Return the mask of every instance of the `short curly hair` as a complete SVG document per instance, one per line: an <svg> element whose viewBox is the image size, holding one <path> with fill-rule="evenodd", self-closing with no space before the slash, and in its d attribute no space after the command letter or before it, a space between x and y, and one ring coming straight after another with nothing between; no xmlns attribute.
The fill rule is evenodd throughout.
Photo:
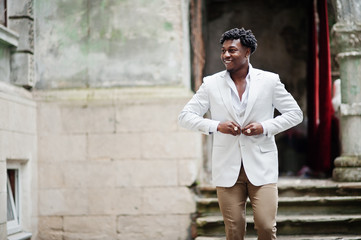
<svg viewBox="0 0 361 240"><path fill-rule="evenodd" d="M223 33L221 37L220 42L222 44L227 40L233 40L240 39L242 45L246 47L251 49L251 54L256 50L257 46L257 41L251 30L246 30L242 27L241 29L237 28L234 28Z"/></svg>

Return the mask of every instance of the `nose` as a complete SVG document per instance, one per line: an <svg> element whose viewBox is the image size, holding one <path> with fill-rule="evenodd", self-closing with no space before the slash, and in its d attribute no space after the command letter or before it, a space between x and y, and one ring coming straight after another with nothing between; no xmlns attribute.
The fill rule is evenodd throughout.
<svg viewBox="0 0 361 240"><path fill-rule="evenodd" d="M223 54L224 57L229 57L230 56L229 51L225 51Z"/></svg>

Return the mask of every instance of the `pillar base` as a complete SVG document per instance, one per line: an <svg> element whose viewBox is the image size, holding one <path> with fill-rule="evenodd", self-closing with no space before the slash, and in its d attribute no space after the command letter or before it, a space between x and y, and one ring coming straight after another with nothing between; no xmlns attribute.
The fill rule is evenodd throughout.
<svg viewBox="0 0 361 240"><path fill-rule="evenodd" d="M361 182L361 156L343 156L336 158L334 163L335 167L333 171L333 179L334 181L347 182Z"/></svg>

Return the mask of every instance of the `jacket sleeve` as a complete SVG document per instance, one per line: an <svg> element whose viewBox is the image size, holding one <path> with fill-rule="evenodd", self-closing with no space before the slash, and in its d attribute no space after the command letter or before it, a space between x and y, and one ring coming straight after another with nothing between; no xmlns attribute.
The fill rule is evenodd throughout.
<svg viewBox="0 0 361 240"><path fill-rule="evenodd" d="M277 79L274 87L273 98L273 106L282 114L275 118L267 120L261 123L267 128L267 136L270 137L288 129L297 125L303 121L303 115L302 111L297 103L290 93L286 90L283 83L282 84L277 74Z"/></svg>
<svg viewBox="0 0 361 240"><path fill-rule="evenodd" d="M208 135L217 130L217 128L219 121L212 120L204 117L204 116L209 109L210 103L206 83L203 83L195 94L191 99L185 106L179 115L178 120L180 126L190 130L202 132L204 134Z"/></svg>

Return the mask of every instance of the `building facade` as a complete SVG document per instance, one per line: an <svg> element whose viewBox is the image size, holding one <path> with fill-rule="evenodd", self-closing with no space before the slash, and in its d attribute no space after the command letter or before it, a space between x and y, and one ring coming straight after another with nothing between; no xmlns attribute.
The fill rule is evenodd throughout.
<svg viewBox="0 0 361 240"><path fill-rule="evenodd" d="M196 51L192 50L192 33L189 27L196 21L193 13L195 0L123 0L119 1L97 0L68 0L58 1L36 0L1 0L0 45L0 145L0 239L67 240L90 239L94 240L125 239L147 240L152 239L191 239L191 218L196 209L196 204L193 186L207 179L209 166L204 161L207 151L203 149L208 140L199 134L180 129L177 122L179 112L192 95L192 83L195 69L191 67ZM359 22L342 18L351 7L339 12L339 21L355 26L355 44L361 42ZM352 123L359 127L360 117L359 106L352 113ZM357 4L356 0L334 2L335 8ZM356 105L348 104L347 109L360 105L359 97L352 97ZM359 82L360 75L358 71L355 78L346 78L352 82ZM348 68L341 64L341 81ZM359 58L358 49L353 49L352 59ZM360 96L358 84L352 89ZM359 140L348 138L347 144ZM355 16L360 16L360 12L354 12Z"/></svg>

